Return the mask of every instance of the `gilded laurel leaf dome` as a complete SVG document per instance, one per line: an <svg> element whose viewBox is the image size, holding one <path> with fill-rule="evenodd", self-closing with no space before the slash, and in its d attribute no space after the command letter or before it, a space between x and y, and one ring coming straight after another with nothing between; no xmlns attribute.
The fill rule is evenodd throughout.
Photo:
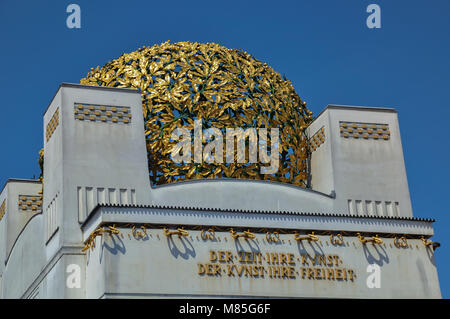
<svg viewBox="0 0 450 319"><path fill-rule="evenodd" d="M144 47L134 52L125 54L101 67L91 70L86 77L81 80L81 84L125 88L135 88L141 91L150 176L152 183L157 185L201 178L232 178L273 180L305 187L307 176L307 142L305 130L311 120L312 114L295 91L290 81L286 80L265 63L261 62L242 50L230 49L211 42L206 44L187 42L170 43L166 42L152 47ZM225 128L279 128L279 170L273 174L261 174L260 163L175 163L171 157L171 151L175 143L171 138L172 131L181 127L193 130L195 119L201 119L203 129L216 128L225 132Z"/></svg>

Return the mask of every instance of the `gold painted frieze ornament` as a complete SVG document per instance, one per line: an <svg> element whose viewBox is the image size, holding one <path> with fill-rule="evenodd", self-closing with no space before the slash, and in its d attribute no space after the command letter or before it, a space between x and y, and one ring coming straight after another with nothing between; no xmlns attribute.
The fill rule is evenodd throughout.
<svg viewBox="0 0 450 319"><path fill-rule="evenodd" d="M125 54L101 67L94 68L80 82L85 85L89 85L139 89L141 93L150 178L154 186L186 180L226 178L268 180L292 184L302 187L307 187L307 160L309 151L308 140L305 131L312 119L312 112L306 108L306 104L295 91L290 81L283 77L269 66L241 50L227 48L214 43L200 43L184 42L172 43L167 42L151 47L144 47L134 52ZM225 132L226 128L279 128L279 170L273 174L260 174L263 164L206 162L196 163L175 163L171 157L171 151L176 144L170 136L177 127L192 130L196 119L201 119L203 129L215 128ZM223 153L226 158L225 147Z"/></svg>
<svg viewBox="0 0 450 319"><path fill-rule="evenodd" d="M276 231L274 232L266 232L266 238L267 242L272 243L276 243L280 242L280 237L278 232Z"/></svg>
<svg viewBox="0 0 450 319"><path fill-rule="evenodd" d="M433 250L433 251L437 249L439 246L440 248L440 243L431 241L430 239L426 239L426 238L422 236L421 239L423 244L427 247L431 247Z"/></svg>
<svg viewBox="0 0 450 319"><path fill-rule="evenodd" d="M106 227L100 226L93 231L85 242L85 246L82 248L82 252L89 250L93 250L95 247L95 241L97 236L103 237L104 234L108 234L111 235L115 234L116 235L120 234L120 230L114 225L111 226L111 225Z"/></svg>
<svg viewBox="0 0 450 319"><path fill-rule="evenodd" d="M164 235L167 237L171 237L172 235L176 235L180 238L183 236L188 236L189 234L189 232L182 227L177 229L178 230L172 231L168 231L170 230L166 227L164 227L163 230Z"/></svg>
<svg viewBox="0 0 450 319"><path fill-rule="evenodd" d="M383 240L380 238L379 238L378 234L370 238L366 238L359 233L357 233L357 237L359 238L360 242L364 244L369 243L382 245L383 244Z"/></svg>
<svg viewBox="0 0 450 319"><path fill-rule="evenodd" d="M254 233L253 233L249 230L247 230L241 233L236 232L232 227L230 230L231 237L234 239L237 239L241 237L247 239L253 239L256 237Z"/></svg>
<svg viewBox="0 0 450 319"><path fill-rule="evenodd" d="M132 234L135 239L147 238L145 237L149 236L147 234L147 230L145 226L141 226L140 229L137 229L133 224L132 230Z"/></svg>
<svg viewBox="0 0 450 319"><path fill-rule="evenodd" d="M298 233L294 233L294 239L297 241L301 241L305 240L310 241L319 241L319 237L313 232L311 232L311 233L304 236L299 235Z"/></svg>
<svg viewBox="0 0 450 319"><path fill-rule="evenodd" d="M395 247L400 248L404 248L408 247L408 245L406 237L404 236L399 237L395 236L394 239L394 243Z"/></svg>
<svg viewBox="0 0 450 319"><path fill-rule="evenodd" d="M330 241L333 245L338 246L342 245L344 244L344 240L342 234L340 233L336 234L331 234L330 237Z"/></svg>
<svg viewBox="0 0 450 319"><path fill-rule="evenodd" d="M201 234L201 239L205 241L209 239L209 240L214 241L216 239L215 234L215 232L213 228L210 228L205 231L206 230L202 229Z"/></svg>

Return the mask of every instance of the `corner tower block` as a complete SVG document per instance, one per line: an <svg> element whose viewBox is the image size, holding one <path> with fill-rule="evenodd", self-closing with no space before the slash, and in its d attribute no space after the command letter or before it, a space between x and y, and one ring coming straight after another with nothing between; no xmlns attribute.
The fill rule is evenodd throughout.
<svg viewBox="0 0 450 319"><path fill-rule="evenodd" d="M43 206L46 223L46 240L50 240L59 228L63 229L64 242L78 243L82 241L80 226L98 203L113 204L148 204L150 196L150 184L148 170L141 96L137 90L67 84L62 84L55 95L44 115L44 195Z"/></svg>
<svg viewBox="0 0 450 319"><path fill-rule="evenodd" d="M42 209L42 184L38 181L34 180L16 179L8 179L3 189L0 193L0 274L2 269L9 257L18 237L32 217L37 214L41 213Z"/></svg>
<svg viewBox="0 0 450 319"><path fill-rule="evenodd" d="M382 108L352 107L329 105L315 120L308 129L308 133L311 139L311 169L310 182L312 189L328 194L335 194L335 210L349 215L405 217L412 217L412 210L402 148L397 112L392 109Z"/></svg>

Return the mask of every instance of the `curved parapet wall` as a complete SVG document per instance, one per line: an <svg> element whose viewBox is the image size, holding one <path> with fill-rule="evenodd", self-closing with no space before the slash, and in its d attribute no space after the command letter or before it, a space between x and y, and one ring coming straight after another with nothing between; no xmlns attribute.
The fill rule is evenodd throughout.
<svg viewBox="0 0 450 319"><path fill-rule="evenodd" d="M3 296L6 298L21 298L38 276L45 265L45 252L43 238L44 227L42 214L37 214L32 217L24 227L14 244L8 257L3 275Z"/></svg>
<svg viewBox="0 0 450 319"><path fill-rule="evenodd" d="M334 212L333 207L334 201L330 196L317 192L300 188L294 186L273 182L241 180L198 180L157 187L152 190L152 204L157 205L229 209L258 210L264 210L277 212L290 211L304 211L316 213L329 213Z"/></svg>

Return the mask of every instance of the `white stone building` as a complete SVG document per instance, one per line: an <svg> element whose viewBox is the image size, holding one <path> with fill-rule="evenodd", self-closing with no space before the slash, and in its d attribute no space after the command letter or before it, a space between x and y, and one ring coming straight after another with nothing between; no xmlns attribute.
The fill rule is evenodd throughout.
<svg viewBox="0 0 450 319"><path fill-rule="evenodd" d="M357 298L441 298L434 254L438 244L431 241L433 220L413 217L396 110L392 109L328 105L307 130L315 143L310 160L310 190L279 183L243 180L200 180L155 187L150 185L140 94L136 90L61 84L44 115L44 187L39 181L10 179L2 189L0 196L0 298L229 297L318 297ZM103 122L95 112L116 111L122 115ZM78 109L86 114L80 118L73 112Z"/></svg>

